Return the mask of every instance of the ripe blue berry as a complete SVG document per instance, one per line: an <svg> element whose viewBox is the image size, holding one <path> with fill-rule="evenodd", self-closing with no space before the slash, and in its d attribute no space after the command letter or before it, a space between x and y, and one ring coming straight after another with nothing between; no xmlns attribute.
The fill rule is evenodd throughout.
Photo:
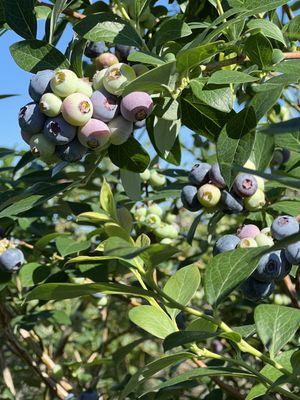
<svg viewBox="0 0 300 400"><path fill-rule="evenodd" d="M243 211L243 206L242 199L237 196L236 194L228 192L227 190L222 190L221 195L220 207L222 211L228 214L237 213L239 213Z"/></svg>
<svg viewBox="0 0 300 400"><path fill-rule="evenodd" d="M286 249L285 250L285 254L289 262L294 265L299 265L300 263L300 241L299 241L292 244L288 245Z"/></svg>
<svg viewBox="0 0 300 400"><path fill-rule="evenodd" d="M81 160L86 153L87 151L86 147L85 147L81 144L77 138L76 137L73 141L65 145L56 147L56 153L59 158L63 161L65 161L71 163L76 162Z"/></svg>
<svg viewBox="0 0 300 400"><path fill-rule="evenodd" d="M79 400L98 400L99 398L99 397L96 391L92 390L88 390L82 393L81 394L79 398Z"/></svg>
<svg viewBox="0 0 300 400"><path fill-rule="evenodd" d="M280 240L296 233L299 231L299 226L298 221L294 217L286 215L282 216L280 216L276 218L273 222L271 226L271 230L272 234L275 239Z"/></svg>
<svg viewBox="0 0 300 400"><path fill-rule="evenodd" d="M105 42L100 41L96 42L93 42L91 41L87 43L84 54L85 54L85 56L92 59L97 57L106 51L107 51L107 46L106 48Z"/></svg>
<svg viewBox="0 0 300 400"><path fill-rule="evenodd" d="M21 131L21 135L23 140L28 144L30 143L30 140L31 138L34 134L26 132L25 133L22 129Z"/></svg>
<svg viewBox="0 0 300 400"><path fill-rule="evenodd" d="M116 145L120 145L126 142L129 138L130 137L133 130L133 123L129 121L124 119L121 115L119 115L108 123L108 126L110 130L111 134L110 140L112 144Z"/></svg>
<svg viewBox="0 0 300 400"><path fill-rule="evenodd" d="M218 239L214 246L213 253L214 256L220 253L221 253L233 250L239 245L240 241L240 239L235 235L230 234L226 234Z"/></svg>
<svg viewBox="0 0 300 400"><path fill-rule="evenodd" d="M40 111L39 106L37 103L29 103L20 109L19 114L19 125L22 130L30 134L36 134L42 131L46 118L46 116Z"/></svg>
<svg viewBox="0 0 300 400"><path fill-rule="evenodd" d="M64 145L70 142L75 138L77 130L75 126L71 125L67 122L66 122L62 116L57 116L59 117L51 118L47 119L44 128L43 132L47 139L56 145Z"/></svg>
<svg viewBox="0 0 300 400"><path fill-rule="evenodd" d="M268 296L273 292L274 288L275 287L274 282L262 282L258 281L252 277L249 277L241 286L240 288L245 297L249 300L253 302L257 302Z"/></svg>
<svg viewBox="0 0 300 400"><path fill-rule="evenodd" d="M18 249L14 248L12 248L3 252L0 256L0 266L4 271L12 273L18 271L24 263L24 255L22 251Z"/></svg>
<svg viewBox="0 0 300 400"><path fill-rule="evenodd" d="M46 92L51 92L50 82L54 75L54 71L50 70L45 70L37 72L37 74L33 75L30 81L29 90L29 94L32 99L36 102L39 102L43 94L48 93Z"/></svg>
<svg viewBox="0 0 300 400"><path fill-rule="evenodd" d="M221 188L225 188L226 184L221 174L219 165L220 164L217 163L213 164L209 172L209 177L213 184L218 187Z"/></svg>
<svg viewBox="0 0 300 400"><path fill-rule="evenodd" d="M292 264L287 258L284 250L281 250L280 256L282 261L281 270L280 274L277 279L279 281L283 280L290 272L292 268Z"/></svg>
<svg viewBox="0 0 300 400"><path fill-rule="evenodd" d="M208 163L200 162L193 166L191 171L189 174L189 180L191 184L198 186L200 186L208 181L208 177L211 167Z"/></svg>
<svg viewBox="0 0 300 400"><path fill-rule="evenodd" d="M183 187L181 194L181 200L183 204L184 207L188 210L192 212L195 212L201 209L201 205L198 200L197 194L198 190L196 186L188 185L187 185Z"/></svg>
<svg viewBox="0 0 300 400"><path fill-rule="evenodd" d="M250 238L255 238L260 232L259 228L256 225L252 224L245 224L247 225L243 225L238 231L238 236L240 239L247 238L252 237Z"/></svg>
<svg viewBox="0 0 300 400"><path fill-rule="evenodd" d="M244 197L248 197L252 195L256 192L258 187L256 178L252 175L244 173L240 173L236 178L233 186L233 190L240 196Z"/></svg>
<svg viewBox="0 0 300 400"><path fill-rule="evenodd" d="M263 282L270 282L279 278L282 270L282 263L286 261L282 259L282 251L276 251L263 255L260 259L258 265L256 269L253 274L253 277L257 280Z"/></svg>
<svg viewBox="0 0 300 400"><path fill-rule="evenodd" d="M78 139L82 145L86 147L94 150L103 148L108 142L110 138L110 131L107 125L103 122L97 119L91 119L87 124L79 128L78 135Z"/></svg>
<svg viewBox="0 0 300 400"><path fill-rule="evenodd" d="M151 113L153 109L153 102L151 98L148 93L139 91L135 91L127 95L122 99L121 104L121 113L123 117L129 121L134 122L141 121L147 118Z"/></svg>
<svg viewBox="0 0 300 400"><path fill-rule="evenodd" d="M93 105L93 118L98 119L104 122L108 122L117 116L119 109L119 103L117 97L109 93L104 89L95 91L91 97L91 101Z"/></svg>
<svg viewBox="0 0 300 400"><path fill-rule="evenodd" d="M115 47L116 53L119 59L122 59L127 60L127 58L130 53L133 49L131 46L124 45L118 44L117 43Z"/></svg>

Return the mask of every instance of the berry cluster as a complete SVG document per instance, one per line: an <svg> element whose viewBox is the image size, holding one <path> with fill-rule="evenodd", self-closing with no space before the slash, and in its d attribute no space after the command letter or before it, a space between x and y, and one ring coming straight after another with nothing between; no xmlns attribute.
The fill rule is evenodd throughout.
<svg viewBox="0 0 300 400"><path fill-rule="evenodd" d="M166 182L166 177L158 172L157 171L156 169L150 169L152 170L147 169L142 173L141 172L140 176L143 182L148 183L154 188L165 186Z"/></svg>
<svg viewBox="0 0 300 400"><path fill-rule="evenodd" d="M156 203L153 203L148 206L142 205L135 208L134 213L134 217L137 223L145 226L153 232L157 240L164 244L171 244L178 236L179 231L179 227L176 223L176 216L169 213L165 214L162 208Z"/></svg>
<svg viewBox="0 0 300 400"><path fill-rule="evenodd" d="M73 71L65 69L55 71L45 70L39 72L30 79L29 93L33 101L22 107L19 113L19 123L23 139L30 145L32 153L47 163L51 163L61 160L68 162L77 162L90 150L96 151L106 149L110 144L120 145L126 142L132 133L135 125L141 126L153 110L153 102L148 93L140 91L132 92L120 98L126 85L137 77L134 67L120 62L114 54L104 53L97 58L98 71L95 73L92 84L88 78L79 79Z"/></svg>
<svg viewBox="0 0 300 400"><path fill-rule="evenodd" d="M246 298L252 301L258 301L262 298L266 297L271 294L274 289L274 281L279 281L289 274L293 265L300 265L300 241L288 245L285 249L273 251L262 256L254 273L242 284L241 289ZM232 250L238 247L245 248L264 246L272 246L276 240L280 240L299 232L299 224L296 218L287 215L276 217L270 228L265 228L261 230L255 225L251 224L245 225L238 230L236 235L232 234L227 234L221 237L216 243L213 250L214 255Z"/></svg>
<svg viewBox="0 0 300 400"><path fill-rule="evenodd" d="M200 162L195 164L189 174L189 184L184 186L181 193L181 199L184 207L190 211L195 212L204 207L211 210L216 207L220 208L223 212L229 214L242 212L244 208L249 211L257 210L261 208L265 205L264 185L264 180L251 174L243 173L238 174L235 180L231 192L227 188L218 163L211 165L204 162ZM243 167L255 170L255 166L250 160Z"/></svg>
<svg viewBox="0 0 300 400"><path fill-rule="evenodd" d="M13 273L18 271L24 263L24 261L25 261L23 252L19 249L15 247L14 243L6 239L2 239L1 241L0 239L0 270L5 271L3 272Z"/></svg>

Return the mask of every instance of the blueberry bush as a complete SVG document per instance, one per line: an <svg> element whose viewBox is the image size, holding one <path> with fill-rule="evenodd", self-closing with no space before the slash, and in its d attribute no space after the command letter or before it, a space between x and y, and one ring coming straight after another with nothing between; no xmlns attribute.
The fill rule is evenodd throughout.
<svg viewBox="0 0 300 400"><path fill-rule="evenodd" d="M25 150L0 147L0 399L36 400L67 399L93 400L134 399L153 400L300 399L300 276L298 269L300 262L300 135L299 131L300 29L300 2L283 0L120 0L100 1L78 0L0 0L0 32L14 31L17 40L10 48L11 57L19 67L28 72L28 102L16 113ZM4 110L7 95L1 95L1 105ZM61 51L61 37L69 42Z"/></svg>

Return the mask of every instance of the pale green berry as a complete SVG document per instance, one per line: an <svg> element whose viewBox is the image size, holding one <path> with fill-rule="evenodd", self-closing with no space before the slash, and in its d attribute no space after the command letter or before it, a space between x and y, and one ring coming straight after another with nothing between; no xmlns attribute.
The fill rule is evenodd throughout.
<svg viewBox="0 0 300 400"><path fill-rule="evenodd" d="M162 244L171 245L173 242L173 240L169 238L164 238L159 242Z"/></svg>
<svg viewBox="0 0 300 400"><path fill-rule="evenodd" d="M76 126L82 126L86 124L92 117L93 113L93 105L90 99L86 96L80 93L73 93L64 99L62 106L62 114L65 120L70 124Z"/></svg>
<svg viewBox="0 0 300 400"><path fill-rule="evenodd" d="M162 217L163 213L163 210L162 209L158 204L154 203L152 204L148 207L148 214L155 214L159 216L160 217Z"/></svg>
<svg viewBox="0 0 300 400"><path fill-rule="evenodd" d="M257 182L258 189L262 190L263 192L265 188L265 182L264 178L263 178L259 176L255 176L255 178Z"/></svg>
<svg viewBox="0 0 300 400"><path fill-rule="evenodd" d="M176 222L177 218L178 217L174 214L168 213L166 216L166 222L172 224Z"/></svg>
<svg viewBox="0 0 300 400"><path fill-rule="evenodd" d="M146 218L147 212L147 208L144 206L143 206L136 208L136 210L134 212L134 217L137 222L144 222Z"/></svg>
<svg viewBox="0 0 300 400"><path fill-rule="evenodd" d="M42 134L38 134L33 136L32 136L29 143L31 150L32 154L36 157L40 157L46 159L54 155L55 149L55 145L51 142Z"/></svg>
<svg viewBox="0 0 300 400"><path fill-rule="evenodd" d="M150 170L148 169L147 168L144 172L140 173L140 176L143 181L148 181L150 178Z"/></svg>
<svg viewBox="0 0 300 400"><path fill-rule="evenodd" d="M151 186L156 187L160 187L165 185L166 183L166 177L163 175L159 173L155 170L151 170L150 173L150 179L149 179Z"/></svg>
<svg viewBox="0 0 300 400"><path fill-rule="evenodd" d="M134 69L130 66L126 64L122 63L118 63L108 68L104 76L103 81L104 88L111 94L120 95L123 91L126 85L130 82L134 80L136 76Z"/></svg>
<svg viewBox="0 0 300 400"><path fill-rule="evenodd" d="M255 241L256 241L258 246L272 246L274 243L273 238L269 236L262 232L256 236L255 237Z"/></svg>
<svg viewBox="0 0 300 400"><path fill-rule="evenodd" d="M99 90L104 88L103 81L103 79L106 73L107 69L107 68L101 70L96 72L93 77L93 86L94 90Z"/></svg>
<svg viewBox="0 0 300 400"><path fill-rule="evenodd" d="M78 85L77 83L76 93L80 93L85 95L90 98L92 96L93 92L92 84L91 84L87 78L81 78L83 79L78 79Z"/></svg>
<svg viewBox="0 0 300 400"><path fill-rule="evenodd" d="M248 248L257 247L258 245L256 241L254 240L256 239L250 238L245 238L243 239L239 242L238 247L243 248Z"/></svg>
<svg viewBox="0 0 300 400"><path fill-rule="evenodd" d="M262 229L261 232L262 233L270 237L272 237L271 228L272 227L266 227Z"/></svg>
<svg viewBox="0 0 300 400"><path fill-rule="evenodd" d="M70 70L64 69L57 71L52 79L51 78L50 84L52 91L58 96L64 98L68 96L73 93L75 93L77 88L78 82L78 78L74 72Z"/></svg>
<svg viewBox="0 0 300 400"><path fill-rule="evenodd" d="M133 68L135 72L137 77L138 77L149 71L148 67L143 64L136 64L131 67Z"/></svg>
<svg viewBox="0 0 300 400"><path fill-rule="evenodd" d="M243 167L247 169L254 170L256 169L256 167L254 163L254 162L249 159L248 159L244 165Z"/></svg>
<svg viewBox="0 0 300 400"><path fill-rule="evenodd" d="M161 222L161 218L156 214L148 214L145 219L145 224L149 226L152 229L154 229L160 226Z"/></svg>
<svg viewBox="0 0 300 400"><path fill-rule="evenodd" d="M264 192L260 189L256 189L258 190L251 196L244 199L244 204L245 208L249 211L255 211L261 209L265 204L266 203L265 196Z"/></svg>
<svg viewBox="0 0 300 400"><path fill-rule="evenodd" d="M56 95L52 93L45 93L41 98L39 105L40 109L43 113L49 117L55 117L59 115L61 111L62 104L62 100Z"/></svg>
<svg viewBox="0 0 300 400"><path fill-rule="evenodd" d="M204 207L208 207L208 208L216 206L219 202L221 198L221 192L219 188L211 184L205 184L198 189L197 197L199 201Z"/></svg>
<svg viewBox="0 0 300 400"><path fill-rule="evenodd" d="M178 231L175 226L165 223L161 223L159 227L155 229L154 233L158 238L163 239L163 238L176 239L178 236Z"/></svg>

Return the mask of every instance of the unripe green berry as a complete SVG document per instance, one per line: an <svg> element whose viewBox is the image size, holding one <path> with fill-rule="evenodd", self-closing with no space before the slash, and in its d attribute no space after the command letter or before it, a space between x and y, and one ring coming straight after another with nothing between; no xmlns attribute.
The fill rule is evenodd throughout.
<svg viewBox="0 0 300 400"><path fill-rule="evenodd" d="M64 98L68 96L73 93L75 93L77 88L78 82L78 78L74 72L70 70L64 69L57 71L52 79L51 78L50 84L52 91L58 96Z"/></svg>
<svg viewBox="0 0 300 400"><path fill-rule="evenodd" d="M166 177L163 175L159 173L155 170L151 170L150 173L150 177L149 181L152 187L160 187L165 185L166 183Z"/></svg>
<svg viewBox="0 0 300 400"><path fill-rule="evenodd" d="M157 237L161 239L167 238L172 239L176 239L178 236L178 231L175 226L165 223L161 223L159 227L156 228L154 232Z"/></svg>
<svg viewBox="0 0 300 400"><path fill-rule="evenodd" d="M174 214L168 213L166 216L166 222L172 224L176 222L177 218L178 217Z"/></svg>
<svg viewBox="0 0 300 400"><path fill-rule="evenodd" d="M77 83L76 93L80 93L90 98L92 96L93 92L92 84L91 84L87 78L81 78L83 79L78 79L78 85Z"/></svg>
<svg viewBox="0 0 300 400"><path fill-rule="evenodd" d="M157 204L154 203L148 207L148 214L155 214L159 216L160 217L162 217L163 213L163 211L161 207Z"/></svg>
<svg viewBox="0 0 300 400"><path fill-rule="evenodd" d="M152 229L154 229L161 225L161 220L159 216L156 214L148 214L145 219L145 224L149 226Z"/></svg>
<svg viewBox="0 0 300 400"><path fill-rule="evenodd" d="M206 184L202 186L198 189L198 191L197 196L199 201L204 207L208 207L208 208L216 206L219 202L221 198L221 192L219 188L211 184Z"/></svg>
<svg viewBox="0 0 300 400"><path fill-rule="evenodd" d="M59 115L61 111L62 104L62 100L59 97L52 93L45 93L41 98L39 105L40 109L43 113L49 117L54 117Z"/></svg>
<svg viewBox="0 0 300 400"><path fill-rule="evenodd" d="M169 238L163 238L160 242L161 244L170 245L173 243L173 240Z"/></svg>
<svg viewBox="0 0 300 400"><path fill-rule="evenodd" d="M250 238L245 238L243 239L239 242L238 247L243 248L248 248L257 247L258 245L256 241L254 240L256 239Z"/></svg>
<svg viewBox="0 0 300 400"><path fill-rule="evenodd" d="M147 168L144 172L140 173L140 178L144 181L148 181L150 178L150 170L148 169Z"/></svg>
<svg viewBox="0 0 300 400"><path fill-rule="evenodd" d="M116 95L120 95L127 84L135 79L136 75L134 69L130 66L126 64L122 63L118 63L108 68L104 76L103 80L103 84L105 88L108 92Z"/></svg>
<svg viewBox="0 0 300 400"><path fill-rule="evenodd" d="M106 73L107 69L107 68L100 70L95 73L93 77L93 86L94 90L99 90L104 88L103 81L103 79Z"/></svg>
<svg viewBox="0 0 300 400"><path fill-rule="evenodd" d="M265 204L266 203L265 196L264 192L260 189L256 189L258 190L251 196L244 199L244 204L245 208L249 211L255 211L261 209Z"/></svg>
<svg viewBox="0 0 300 400"><path fill-rule="evenodd" d="M146 218L147 212L147 208L144 206L143 206L136 208L136 210L134 212L134 217L137 222L144 222Z"/></svg>
<svg viewBox="0 0 300 400"><path fill-rule="evenodd" d="M256 241L258 246L272 246L274 243L273 238L269 236L264 233L260 232L262 233L258 234L255 238L255 242Z"/></svg>

